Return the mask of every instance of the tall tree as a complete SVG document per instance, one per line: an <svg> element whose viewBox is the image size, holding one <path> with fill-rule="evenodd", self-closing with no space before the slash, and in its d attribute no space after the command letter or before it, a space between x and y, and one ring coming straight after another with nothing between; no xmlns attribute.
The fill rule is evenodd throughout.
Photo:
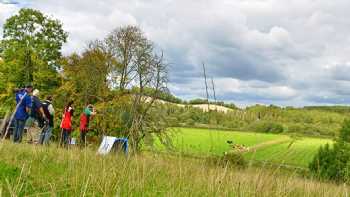
<svg viewBox="0 0 350 197"><path fill-rule="evenodd" d="M142 32L138 27L132 26L127 26L125 27L118 28L111 32L105 40L106 48L109 54L113 57L118 60L114 65L114 70L112 79L114 79L113 84L122 91L128 88L128 86L133 79L131 76L135 70L137 66L137 57L140 52L140 47L147 45L147 40L144 36Z"/></svg>
<svg viewBox="0 0 350 197"><path fill-rule="evenodd" d="M125 134L130 138L134 148L138 149L141 141L152 133L164 133L167 124L159 124L165 121L160 120L163 116L154 116L154 102L162 93L166 91L167 73L167 66L163 58L163 54L159 55L156 54L153 43L145 36L141 29L135 26L126 26L113 30L102 43L101 48L106 55L107 65L109 73L107 77L109 86L118 93L118 97L128 100L128 103L123 106L124 111L123 120ZM117 111L121 109L112 109L112 111ZM128 96L125 95L130 92L133 92ZM115 106L111 104L108 106Z"/></svg>
<svg viewBox="0 0 350 197"><path fill-rule="evenodd" d="M39 11L32 9L24 8L19 11L19 13L7 19L3 27L3 38L0 45L0 51L5 63L1 68L0 72L6 72L11 71L17 76L10 76L7 78L7 82L13 83L18 86L29 82L43 89L54 88L53 86L57 85L57 70L59 67L57 63L61 57L61 51L62 45L66 42L68 34L63 30L62 25L59 21L50 17L46 16Z"/></svg>

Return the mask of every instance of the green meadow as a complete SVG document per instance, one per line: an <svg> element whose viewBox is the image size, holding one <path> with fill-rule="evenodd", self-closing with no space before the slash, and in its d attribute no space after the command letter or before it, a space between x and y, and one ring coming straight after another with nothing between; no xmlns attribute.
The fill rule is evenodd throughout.
<svg viewBox="0 0 350 197"><path fill-rule="evenodd" d="M295 139L287 135L271 134L247 132L226 131L211 129L178 128L174 128L171 134L175 151L186 154L197 156L223 155L226 152L233 151L232 145L227 142L231 141L235 144L239 144L249 149L242 154L249 160L264 162L270 162L278 164L284 164L302 167L307 167L308 164L312 159L319 147L328 143L332 144L332 140L315 138L303 137ZM158 144L158 150L166 150Z"/></svg>

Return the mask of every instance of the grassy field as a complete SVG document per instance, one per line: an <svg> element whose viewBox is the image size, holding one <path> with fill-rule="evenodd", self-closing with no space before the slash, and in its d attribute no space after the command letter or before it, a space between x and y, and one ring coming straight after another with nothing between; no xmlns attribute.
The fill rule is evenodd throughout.
<svg viewBox="0 0 350 197"><path fill-rule="evenodd" d="M14 144L7 142L0 144L0 196L346 196L349 190L348 186L323 183L309 179L304 179L293 173L288 174L275 170L250 167L246 169L236 169L219 166L208 165L204 160L185 157L178 157L161 154L148 153L131 155L127 158L123 156L113 154L103 157L96 154L96 150L88 149L62 149L55 146L45 147L23 144Z"/></svg>
<svg viewBox="0 0 350 197"><path fill-rule="evenodd" d="M274 145L263 148L251 153L247 153L246 156L248 158L260 161L267 161L276 163L280 163L299 166L307 167L310 162L314 156L317 152L319 147L328 143L332 144L332 140L312 138L304 138L299 140L298 140L291 144L290 142L279 144Z"/></svg>
<svg viewBox="0 0 350 197"><path fill-rule="evenodd" d="M308 163L312 160L313 156L317 151L319 147L327 143L332 143L332 140L327 139L309 138L300 138L293 142L293 140L290 136L283 135L243 132L238 132L215 130L184 128L176 128L173 133L172 136L175 149L183 153L192 154L199 156L216 155L221 155L225 152L232 150L231 146L226 142L229 140L247 147L257 147L256 150L244 153L244 156L248 159L293 165L303 167L307 167Z"/></svg>

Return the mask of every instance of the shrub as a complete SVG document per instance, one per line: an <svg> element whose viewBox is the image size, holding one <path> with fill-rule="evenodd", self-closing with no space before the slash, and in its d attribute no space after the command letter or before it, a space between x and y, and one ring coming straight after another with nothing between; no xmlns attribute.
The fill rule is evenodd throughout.
<svg viewBox="0 0 350 197"><path fill-rule="evenodd" d="M207 158L207 162L210 164L218 165L220 166L224 166L239 167L244 168L247 166L247 162L241 153L225 153L224 155L220 156L212 156Z"/></svg>
<svg viewBox="0 0 350 197"><path fill-rule="evenodd" d="M297 123L295 124L290 124L288 127L288 132L291 133L299 133L307 135L318 136L320 135L320 129L315 126L316 125L306 124Z"/></svg>
<svg viewBox="0 0 350 197"><path fill-rule="evenodd" d="M284 130L284 126L278 123L267 121L256 121L249 125L249 129L256 132L273 133L282 133Z"/></svg>
<svg viewBox="0 0 350 197"><path fill-rule="evenodd" d="M328 144L323 147L320 147L312 162L309 165L310 172L316 177L321 179L325 179L332 180L339 182L350 182L350 120L345 120L342 127L340 131L340 135L333 147Z"/></svg>
<svg viewBox="0 0 350 197"><path fill-rule="evenodd" d="M339 141L342 141L350 143L350 120L345 120L340 131L339 137Z"/></svg>

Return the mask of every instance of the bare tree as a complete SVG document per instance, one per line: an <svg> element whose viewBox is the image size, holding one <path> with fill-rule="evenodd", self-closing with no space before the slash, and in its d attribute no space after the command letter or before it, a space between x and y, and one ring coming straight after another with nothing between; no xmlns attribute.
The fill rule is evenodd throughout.
<svg viewBox="0 0 350 197"><path fill-rule="evenodd" d="M154 104L160 93L166 89L167 77L167 65L164 61L163 54L150 56L149 54L146 59L141 58L136 72L138 76L138 86L136 95L134 95L133 107L132 108L132 120L133 122L129 134L133 141L135 148L138 149L141 141L147 134L154 133L159 133L164 132L167 127L161 126L160 122L162 122L160 119L156 120L152 110L155 106ZM151 95L145 95L145 89L146 87L152 90ZM146 52L149 47L146 48Z"/></svg>
<svg viewBox="0 0 350 197"><path fill-rule="evenodd" d="M155 121L152 110L155 106L154 104L160 93L166 89L167 77L167 64L165 63L163 53L159 55L154 52L154 46L152 42L146 38L140 29L134 26L127 26L114 30L105 40L103 46L103 50L107 53L111 60L109 63L111 70L109 71L111 83L118 87L118 88L122 94L128 91L132 93L130 97L131 99L131 106L124 108L130 115L130 119L127 125L129 125L127 134L135 148L138 149L141 141L147 134L164 131L167 126L161 127L158 124L160 120ZM146 96L146 90L151 90L151 92L148 91Z"/></svg>
<svg viewBox="0 0 350 197"><path fill-rule="evenodd" d="M106 43L108 53L113 57L119 61L111 64L115 67L112 73L115 75L114 79L114 84L118 84L119 89L122 91L126 89L132 80L131 75L135 71L136 67L137 55L139 48L143 46L147 40L144 36L142 32L138 27L132 26L125 26L127 27L118 28L113 31L109 35L105 40L105 45Z"/></svg>

